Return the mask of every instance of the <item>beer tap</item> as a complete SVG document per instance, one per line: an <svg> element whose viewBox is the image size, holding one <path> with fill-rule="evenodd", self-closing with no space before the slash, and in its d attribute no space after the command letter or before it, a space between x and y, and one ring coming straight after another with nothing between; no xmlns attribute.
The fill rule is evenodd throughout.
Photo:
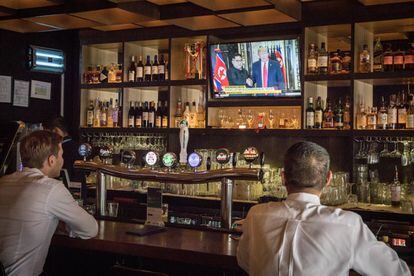
<svg viewBox="0 0 414 276"><path fill-rule="evenodd" d="M206 170L209 171L211 170L211 158L209 155L206 160ZM209 182L207 182L207 186L206 189L208 193L209 191Z"/></svg>
<svg viewBox="0 0 414 276"><path fill-rule="evenodd" d="M159 159L159 157L157 153L153 151L149 151L145 156L145 163L153 170L155 165L158 163Z"/></svg>
<svg viewBox="0 0 414 276"><path fill-rule="evenodd" d="M229 162L230 156L229 150L224 148L223 148L216 150L216 160L221 166L220 168L222 169L224 164L227 164Z"/></svg>
<svg viewBox="0 0 414 276"><path fill-rule="evenodd" d="M110 164L111 158L112 160L112 155L113 151L112 147L105 145L106 146L102 146L99 150L99 156L104 164Z"/></svg>
<svg viewBox="0 0 414 276"><path fill-rule="evenodd" d="M173 167L177 164L177 157L175 153L171 152L166 152L162 157L162 164L166 167L168 172L170 172Z"/></svg>
<svg viewBox="0 0 414 276"><path fill-rule="evenodd" d="M252 168L252 163L258 159L259 155L258 150L254 147L247 147L243 153L243 156L245 160L249 165L249 168ZM264 154L263 157L264 159Z"/></svg>
<svg viewBox="0 0 414 276"><path fill-rule="evenodd" d="M192 152L188 157L188 163L191 168L196 172L198 167L200 167L202 163L202 156L196 152Z"/></svg>
<svg viewBox="0 0 414 276"><path fill-rule="evenodd" d="M88 157L90 156L92 152L92 148L90 144L88 143L84 143L80 145L78 149L78 152L81 157L83 157L83 161L85 161L86 162Z"/></svg>
<svg viewBox="0 0 414 276"><path fill-rule="evenodd" d="M134 162L135 164L136 158L136 153L134 151L128 150L123 150L121 154L121 163L126 164L126 165L128 169L132 169Z"/></svg>
<svg viewBox="0 0 414 276"><path fill-rule="evenodd" d="M188 124L187 120L181 120L179 125L180 127L179 139L180 141L180 161L179 159L180 164L186 164L187 162L187 149L189 138L189 131Z"/></svg>

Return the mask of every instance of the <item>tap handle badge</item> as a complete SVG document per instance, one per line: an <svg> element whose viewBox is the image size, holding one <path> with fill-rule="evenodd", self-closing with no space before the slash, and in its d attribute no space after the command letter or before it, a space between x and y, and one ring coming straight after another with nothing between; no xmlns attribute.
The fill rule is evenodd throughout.
<svg viewBox="0 0 414 276"><path fill-rule="evenodd" d="M90 144L86 143L84 143L80 145L78 149L78 153L82 158L83 156L84 162L90 156L92 152L92 148Z"/></svg>
<svg viewBox="0 0 414 276"><path fill-rule="evenodd" d="M215 155L217 163L223 165L228 163L230 159L230 154L228 149L222 148L223 149L219 149L216 151L216 155Z"/></svg>

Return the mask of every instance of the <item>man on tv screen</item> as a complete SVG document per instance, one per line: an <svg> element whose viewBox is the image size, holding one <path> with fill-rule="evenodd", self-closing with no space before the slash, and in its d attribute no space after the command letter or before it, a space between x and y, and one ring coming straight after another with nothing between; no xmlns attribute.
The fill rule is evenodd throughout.
<svg viewBox="0 0 414 276"><path fill-rule="evenodd" d="M235 53L231 61L233 66L229 68L227 74L229 82L229 85L241 85L249 87L253 87L253 82L247 70L243 68L243 62L242 57L239 53Z"/></svg>
<svg viewBox="0 0 414 276"><path fill-rule="evenodd" d="M283 74L281 70L281 66L277 60L270 60L268 50L266 47L259 47L258 52L259 60L253 63L252 67L253 77L253 81L256 87L274 87L277 89L281 90L285 89L285 86Z"/></svg>

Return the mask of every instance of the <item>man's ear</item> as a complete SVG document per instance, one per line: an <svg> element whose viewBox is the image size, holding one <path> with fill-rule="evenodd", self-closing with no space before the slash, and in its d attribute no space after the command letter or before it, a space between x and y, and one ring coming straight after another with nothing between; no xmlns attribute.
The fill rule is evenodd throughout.
<svg viewBox="0 0 414 276"><path fill-rule="evenodd" d="M326 178L326 185L324 186L329 187L331 185L332 177L333 179L333 174L331 170L329 170Z"/></svg>
<svg viewBox="0 0 414 276"><path fill-rule="evenodd" d="M47 162L50 167L54 165L56 161L56 158L53 154L51 155L47 158Z"/></svg>

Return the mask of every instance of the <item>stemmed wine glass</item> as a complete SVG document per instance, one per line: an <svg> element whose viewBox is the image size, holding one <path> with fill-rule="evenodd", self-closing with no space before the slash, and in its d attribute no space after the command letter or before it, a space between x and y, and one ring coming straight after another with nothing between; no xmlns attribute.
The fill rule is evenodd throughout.
<svg viewBox="0 0 414 276"><path fill-rule="evenodd" d="M380 157L389 157L390 153L388 147L388 140L387 140L382 143L384 143L384 147L382 151L380 153Z"/></svg>
<svg viewBox="0 0 414 276"><path fill-rule="evenodd" d="M391 152L390 153L390 157L395 158L401 158L402 155L398 148L398 142L396 141L393 142L394 146L394 150Z"/></svg>

